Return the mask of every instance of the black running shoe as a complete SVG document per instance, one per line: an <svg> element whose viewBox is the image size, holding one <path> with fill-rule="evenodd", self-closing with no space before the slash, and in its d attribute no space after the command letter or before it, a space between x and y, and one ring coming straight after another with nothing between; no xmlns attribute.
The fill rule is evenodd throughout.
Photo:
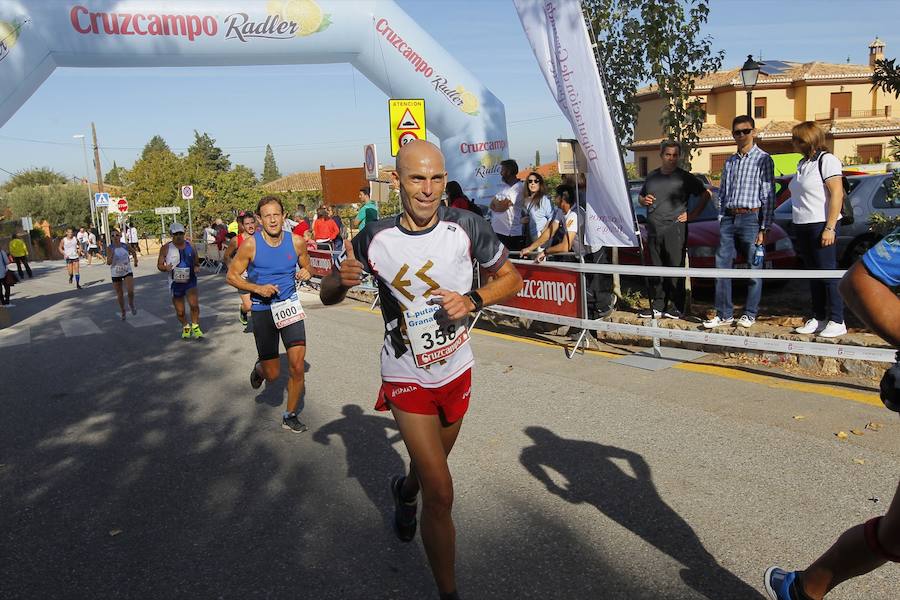
<svg viewBox="0 0 900 600"><path fill-rule="evenodd" d="M243 326L247 326L248 322L248 317L247 313L240 309L239 314L239 321Z"/></svg>
<svg viewBox="0 0 900 600"><path fill-rule="evenodd" d="M292 432L293 433L302 433L308 430L308 427L298 419L296 414L292 414L287 417L283 417L282 428Z"/></svg>
<svg viewBox="0 0 900 600"><path fill-rule="evenodd" d="M258 389L263 383L264 379L259 373L257 368L259 363L256 363L253 368L250 375L250 382L253 389Z"/></svg>
<svg viewBox="0 0 900 600"><path fill-rule="evenodd" d="M401 501L400 491L405 480L405 476L395 476L391 481L391 490L395 508L394 519L394 527L395 533L400 540L404 542L410 542L415 536L417 525L417 502L408 503Z"/></svg>

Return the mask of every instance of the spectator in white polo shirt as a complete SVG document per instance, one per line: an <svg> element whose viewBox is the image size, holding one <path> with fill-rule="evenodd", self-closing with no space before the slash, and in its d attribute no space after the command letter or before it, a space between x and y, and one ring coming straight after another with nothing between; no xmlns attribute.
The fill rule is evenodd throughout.
<svg viewBox="0 0 900 600"><path fill-rule="evenodd" d="M511 251L520 251L525 244L521 222L521 218L523 210L522 203L524 192L523 183L517 178L518 166L516 160L508 159L500 162L500 174L503 185L490 204L492 228L505 247Z"/></svg>
<svg viewBox="0 0 900 600"><path fill-rule="evenodd" d="M792 220L796 237L797 250L808 269L837 269L836 235L841 217L844 194L841 160L826 150L824 132L815 122L807 121L794 126L792 130L792 143L795 150L805 157L799 162L795 176L791 180L789 186L792 202ZM816 334L821 337L832 338L848 333L844 321L844 305L838 290L839 279L809 279L813 315L803 325L794 331L801 334Z"/></svg>

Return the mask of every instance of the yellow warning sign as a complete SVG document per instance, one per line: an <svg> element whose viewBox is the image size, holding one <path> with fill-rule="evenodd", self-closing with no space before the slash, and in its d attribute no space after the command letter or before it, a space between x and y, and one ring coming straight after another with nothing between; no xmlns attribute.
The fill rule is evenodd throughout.
<svg viewBox="0 0 900 600"><path fill-rule="evenodd" d="M416 139L426 139L425 104L424 99L389 99L389 114L391 145L391 155L396 156L400 147Z"/></svg>

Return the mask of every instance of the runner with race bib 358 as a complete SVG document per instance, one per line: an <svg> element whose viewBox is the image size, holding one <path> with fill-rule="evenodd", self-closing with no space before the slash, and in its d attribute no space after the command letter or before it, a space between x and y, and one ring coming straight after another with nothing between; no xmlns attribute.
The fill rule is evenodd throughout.
<svg viewBox="0 0 900 600"><path fill-rule="evenodd" d="M304 321L306 316L300 301L296 285L297 280L307 281L311 278L309 260L304 239L283 229L284 211L281 200L274 196L266 196L259 201L257 211L263 227L242 242L229 265L227 280L234 288L251 293L251 309L253 332L258 352L258 359L250 374L251 387L258 389L264 381L274 382L280 375L279 344L280 337L288 356L290 375L287 391L287 404L281 427L294 433L303 433L308 427L298 419L298 405L304 385L304 370L306 335ZM241 276L247 271L247 280Z"/></svg>
<svg viewBox="0 0 900 600"><path fill-rule="evenodd" d="M360 284L364 271L373 275L378 284L385 327L385 340L381 356L382 383L375 410L392 411L411 458L409 475L395 477L391 483L395 512L395 532L401 541L412 541L416 531L417 495L422 490L422 539L441 598L447 600L458 598L455 574L455 529L451 514L453 489L447 458L456 439L469 402L474 358L468 342L468 315L517 294L523 281L488 223L473 212L440 206L447 175L439 148L425 141L414 141L400 148L392 183L400 190L403 214L367 224L347 248L347 258L322 283L320 297L325 305L341 302L349 289ZM473 259L494 277L483 286L473 291Z"/></svg>

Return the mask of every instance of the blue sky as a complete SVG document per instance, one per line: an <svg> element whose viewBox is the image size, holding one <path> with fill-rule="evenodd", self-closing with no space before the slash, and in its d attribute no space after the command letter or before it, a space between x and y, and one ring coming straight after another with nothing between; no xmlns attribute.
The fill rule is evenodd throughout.
<svg viewBox="0 0 900 600"><path fill-rule="evenodd" d="M192 142L194 129L211 134L236 163L243 163L261 173L265 144L272 144L281 173L318 169L319 165L343 167L361 164L364 143L379 143L382 162L387 158L387 96L347 64L262 67L126 69L58 69L0 130L0 182L19 169L46 166L72 176L85 172L80 140L71 139L73 134L90 134L90 121L96 122L104 172L113 164L129 167L153 134L161 134L175 151L183 151ZM568 122L561 116L536 65L511 0L397 0L400 6L500 98L506 107L511 155L524 165L533 161L535 150L541 151L542 162L555 159L555 138L572 136ZM895 0L864 0L851 4L830 0L714 0L706 33L712 37L714 48L726 51L725 67L740 65L749 53L767 59L867 63L868 44L877 34L885 43L888 57L900 55L900 36L886 25L900 23L900 3Z"/></svg>

